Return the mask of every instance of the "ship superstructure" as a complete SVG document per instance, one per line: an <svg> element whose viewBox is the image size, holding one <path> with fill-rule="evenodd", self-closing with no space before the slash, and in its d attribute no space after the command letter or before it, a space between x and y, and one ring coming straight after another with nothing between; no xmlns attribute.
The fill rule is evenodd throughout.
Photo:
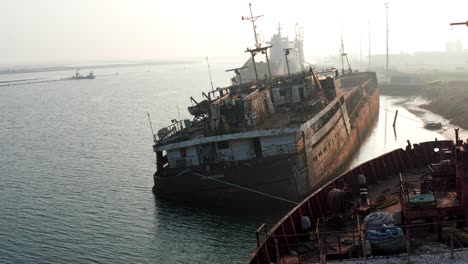
<svg viewBox="0 0 468 264"><path fill-rule="evenodd" d="M296 23L296 32L294 40L290 40L288 36L283 36L281 25L278 24L277 33L272 36L270 41L267 41L266 44L270 51L267 63L266 61L255 62L255 67L259 78L264 79L268 78L270 75L275 76L288 74L288 68L290 73L296 73L304 70L305 61L303 47L304 40L303 29ZM252 58L250 58L244 63L243 68L240 72L241 75L244 80L255 80L254 64Z"/></svg>

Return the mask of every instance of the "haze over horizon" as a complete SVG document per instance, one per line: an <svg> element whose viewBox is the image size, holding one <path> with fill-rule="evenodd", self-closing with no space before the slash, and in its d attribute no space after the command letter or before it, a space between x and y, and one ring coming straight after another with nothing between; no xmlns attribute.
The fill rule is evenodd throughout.
<svg viewBox="0 0 468 264"><path fill-rule="evenodd" d="M294 39L296 22L303 28L305 57L337 55L340 49L340 39L342 33L347 53L362 54L365 59L368 53L369 20L370 24L372 55L385 53L385 33L386 18L385 1L362 0L354 1L339 0L331 2L292 1L275 3L264 0L218 1L164 1L138 0L94 1L90 0L74 1L46 0L41 1L23 0L12 1L0 0L4 11L0 19L0 32L3 40L0 44L0 66L32 64L79 63L94 61L110 61L165 60L199 58L234 58L242 60L250 56L243 51L254 44L251 22L241 20L241 16L250 16L249 5L251 1L254 16L263 15L257 22L257 31L267 42L276 31L280 22L283 34L289 36L290 40ZM467 21L468 1L454 0L432 2L420 1L389 0L389 52L393 54L420 51L444 51L448 40L461 40L468 49L468 28L463 26L450 27L448 23Z"/></svg>

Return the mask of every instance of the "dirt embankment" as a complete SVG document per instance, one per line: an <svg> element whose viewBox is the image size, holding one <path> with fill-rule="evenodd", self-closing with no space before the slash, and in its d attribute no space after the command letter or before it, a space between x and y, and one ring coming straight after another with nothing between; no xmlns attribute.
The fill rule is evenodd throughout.
<svg viewBox="0 0 468 264"><path fill-rule="evenodd" d="M429 104L421 106L433 112L441 115L448 119L450 119L453 124L458 125L468 130L468 81L449 81L436 86L426 85L421 90L422 94L421 95L431 100Z"/></svg>
<svg viewBox="0 0 468 264"><path fill-rule="evenodd" d="M452 73L432 72L434 73L416 74L405 74L405 78L412 81L407 83L390 83L381 85L382 94L401 96L419 96L429 99L430 103L420 106L442 116L450 120L454 124L462 127L468 130L468 75L465 73Z"/></svg>

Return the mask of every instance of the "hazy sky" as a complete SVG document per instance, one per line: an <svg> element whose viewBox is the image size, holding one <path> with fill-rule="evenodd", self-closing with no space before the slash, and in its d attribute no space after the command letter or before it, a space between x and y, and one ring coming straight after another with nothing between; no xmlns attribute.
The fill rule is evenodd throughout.
<svg viewBox="0 0 468 264"><path fill-rule="evenodd" d="M251 24L240 18L249 15L248 2L252 3L254 15L265 15L258 19L258 33L268 40L276 30L277 25L280 21L285 33L293 39L295 24L299 23L304 29L306 57L337 54L340 47L340 34L344 35L346 52L359 54L360 50L367 55L368 47L368 20L371 24L371 53L385 53L385 1L373 0L289 1L256 0L216 1L200 0L192 1L170 0L34 0L0 0L1 11L0 20L0 65L59 63L110 60L114 61L131 60L146 60L214 57L249 57L244 52L247 46L252 47L253 37ZM389 0L389 45L390 53L436 50L443 51L448 38L462 39L468 49L468 28L464 26L450 27L449 22L460 22L468 20L468 0L429 1L419 0Z"/></svg>

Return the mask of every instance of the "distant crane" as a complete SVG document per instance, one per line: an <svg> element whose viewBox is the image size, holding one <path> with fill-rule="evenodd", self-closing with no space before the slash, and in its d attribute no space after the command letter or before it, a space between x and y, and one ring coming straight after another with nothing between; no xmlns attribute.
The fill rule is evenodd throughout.
<svg viewBox="0 0 468 264"><path fill-rule="evenodd" d="M346 72L344 68L344 59L346 56L346 60L348 67L348 72L351 73L352 73L352 71L348 58L347 53L345 53L344 46L343 38L341 35L341 49L340 49L342 60L342 74L344 75Z"/></svg>

